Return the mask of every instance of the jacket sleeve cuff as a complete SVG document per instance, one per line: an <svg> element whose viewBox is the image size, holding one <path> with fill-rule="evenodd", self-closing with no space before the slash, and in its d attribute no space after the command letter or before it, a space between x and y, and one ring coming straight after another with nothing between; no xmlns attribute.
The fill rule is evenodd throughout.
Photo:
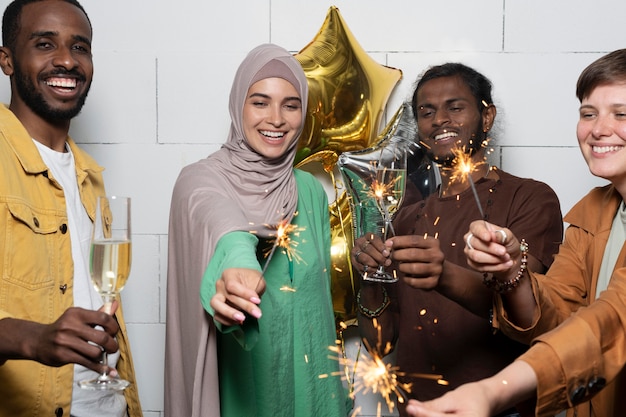
<svg viewBox="0 0 626 417"><path fill-rule="evenodd" d="M587 401L596 393L596 382L601 374L601 364L597 362L596 358L602 358L602 353L590 327L582 320L572 318L572 322L577 321L576 328L579 333L576 338L578 342L572 343L570 338L559 335L559 330L546 333L538 338L530 349L519 358L530 364L537 376L537 396L536 415L553 415L563 409L572 407L582 402ZM581 360L581 352L585 352L585 357L589 360Z"/></svg>
<svg viewBox="0 0 626 417"><path fill-rule="evenodd" d="M536 314L531 325L526 328L520 327L509 320L508 315L503 302L502 295L496 294L494 297L493 310L494 312L492 322L493 327L500 330L506 335L512 339L525 344L529 344L536 335L535 329L539 320L540 314ZM536 281L530 272L530 278L534 300L536 305L539 306Z"/></svg>

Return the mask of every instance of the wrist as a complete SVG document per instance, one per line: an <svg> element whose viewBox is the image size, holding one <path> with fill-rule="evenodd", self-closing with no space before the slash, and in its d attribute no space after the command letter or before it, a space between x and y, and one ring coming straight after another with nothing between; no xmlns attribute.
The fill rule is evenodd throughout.
<svg viewBox="0 0 626 417"><path fill-rule="evenodd" d="M523 238L520 243L520 249L521 255L519 263L519 268L512 278L506 281L502 281L488 275L486 272L483 276L483 282L485 286L499 293L503 293L511 291L517 287L527 271L528 257L529 246Z"/></svg>
<svg viewBox="0 0 626 417"><path fill-rule="evenodd" d="M14 359L19 359L36 360L35 355L36 348L32 342L33 338L27 336L39 331L41 324L15 318L5 318L0 321L0 334L4 335L3 339L0 343L0 364L7 360Z"/></svg>
<svg viewBox="0 0 626 417"><path fill-rule="evenodd" d="M372 319L380 316L388 306L390 303L390 299L384 286L380 284L363 286L357 291L356 301L359 312L366 317Z"/></svg>
<svg viewBox="0 0 626 417"><path fill-rule="evenodd" d="M530 398L536 393L537 383L537 378L533 369L529 364L522 360L515 360L505 368L493 376L486 379L483 386L486 391L486 395L491 406L491 413L495 414L522 402Z"/></svg>

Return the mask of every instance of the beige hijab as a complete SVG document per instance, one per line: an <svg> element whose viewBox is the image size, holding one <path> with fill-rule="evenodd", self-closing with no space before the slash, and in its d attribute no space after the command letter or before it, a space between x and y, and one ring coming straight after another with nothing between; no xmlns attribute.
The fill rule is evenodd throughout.
<svg viewBox="0 0 626 417"><path fill-rule="evenodd" d="M270 231L264 225L273 225L293 215L297 204L297 189L293 172L293 163L297 146L295 139L283 156L275 159L268 159L257 153L249 146L243 132L242 113L249 86L262 79L274 77L284 78L296 88L302 100L303 122L305 118L308 93L306 77L299 63L289 52L275 45L266 44L253 49L244 60L236 73L231 91L229 108L232 121L228 139L221 149L205 159L183 168L173 190L170 214L167 291L166 347L165 358L165 417L207 417L220 415L215 332L212 320L200 305L199 290L202 277L219 240L226 233L237 230L254 231L261 236L267 236Z"/></svg>

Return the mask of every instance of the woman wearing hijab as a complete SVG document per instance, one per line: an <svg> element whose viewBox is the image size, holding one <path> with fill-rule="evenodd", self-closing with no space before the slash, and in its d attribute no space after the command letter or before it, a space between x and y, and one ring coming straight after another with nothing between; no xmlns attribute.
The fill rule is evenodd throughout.
<svg viewBox="0 0 626 417"><path fill-rule="evenodd" d="M325 190L311 174L292 168L298 140L304 125L308 91L306 77L299 63L290 53L275 45L266 44L253 49L244 60L236 73L230 97L231 129L226 143L214 154L183 169L175 185L170 216L165 396L166 416L337 416L346 415L344 390L339 377L319 378L338 370L337 361L330 359L328 347L333 345L336 337L330 290L330 227ZM295 254L280 247L275 250L276 227L286 223L296 230L289 237Z"/></svg>

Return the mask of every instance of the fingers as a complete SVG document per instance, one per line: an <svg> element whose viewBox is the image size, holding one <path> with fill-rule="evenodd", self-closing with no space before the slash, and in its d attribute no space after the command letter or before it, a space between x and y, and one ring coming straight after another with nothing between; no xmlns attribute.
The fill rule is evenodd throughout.
<svg viewBox="0 0 626 417"><path fill-rule="evenodd" d="M465 247L464 252L467 258L467 262L470 267L481 272L495 273L506 272L513 266L513 260L510 252L511 248L511 241L515 238L509 230L505 228L499 228L483 221L479 221L477 226L475 221L470 227L470 231L464 235Z"/></svg>
<svg viewBox="0 0 626 417"><path fill-rule="evenodd" d="M355 240L351 253L351 261L354 268L358 270L363 274L368 272L368 271L381 265L389 266L392 262L389 258L390 252L390 246L384 242L379 237L372 234L368 234Z"/></svg>
<svg viewBox="0 0 626 417"><path fill-rule="evenodd" d="M217 294L211 299L210 304L214 311L213 318L218 322L227 326L242 325L245 320L245 314L241 310L234 308L229 305L224 297L219 294Z"/></svg>
<svg viewBox="0 0 626 417"><path fill-rule="evenodd" d="M392 246L394 254L394 259L396 253L403 249L430 249L439 247L439 240L433 237L428 236L416 235L407 235L403 236L397 236L390 239Z"/></svg>
<svg viewBox="0 0 626 417"><path fill-rule="evenodd" d="M214 311L214 318L219 322L225 325L241 325L245 320L247 315L259 319L262 313L258 306L260 303L260 297L256 290L263 292L265 288L265 281L261 276L260 272L252 269L232 268L224 271L222 278L216 282L216 293L211 300L210 304Z"/></svg>
<svg viewBox="0 0 626 417"><path fill-rule="evenodd" d="M119 330L119 325L115 317L107 313L107 307L105 304L100 310L96 311L82 310L86 313L83 313L84 320L88 320L92 327L98 326L108 334L112 336L115 336ZM113 307L114 312L117 308L117 302L114 302ZM68 310L69 313L72 310ZM84 316L88 314L88 317Z"/></svg>
<svg viewBox="0 0 626 417"><path fill-rule="evenodd" d="M444 416L444 414L438 411L427 408L423 402L419 402L416 400L410 399L405 410L408 415L414 417L435 417Z"/></svg>
<svg viewBox="0 0 626 417"><path fill-rule="evenodd" d="M472 240L474 236L473 233L469 232L471 233L466 234L465 240L467 248L470 250L474 250L474 248L472 245Z"/></svg>
<svg viewBox="0 0 626 417"><path fill-rule="evenodd" d="M507 242L508 238L508 236L505 230L501 229L499 229L495 231L501 235L501 244L505 244Z"/></svg>
<svg viewBox="0 0 626 417"><path fill-rule="evenodd" d="M509 246L512 244L517 245L519 240L510 229L484 221L474 221L470 226L469 232L473 233L477 237L481 240L487 242L489 241L498 243L504 246Z"/></svg>
<svg viewBox="0 0 626 417"><path fill-rule="evenodd" d="M440 278L443 271L443 265L445 257L440 248L440 244L439 240L432 237L428 237L412 235L400 236L392 238L393 248L391 258L398 263L398 269L402 274L404 281L414 288L427 289L432 289L437 287Z"/></svg>
<svg viewBox="0 0 626 417"><path fill-rule="evenodd" d="M119 329L116 320L102 311L94 311L77 308L69 308L53 323L47 325L33 324L28 325L27 336L36 341L33 359L50 366L60 366L68 364L79 364L98 372L102 372L108 368L100 363L103 348L109 353L116 352L119 348L114 336Z"/></svg>
<svg viewBox="0 0 626 417"><path fill-rule="evenodd" d="M475 250L492 254L496 256L503 256L512 245L518 240L509 229L497 226L484 221L476 221L471 223L469 231L464 236L465 250L467 254Z"/></svg>

